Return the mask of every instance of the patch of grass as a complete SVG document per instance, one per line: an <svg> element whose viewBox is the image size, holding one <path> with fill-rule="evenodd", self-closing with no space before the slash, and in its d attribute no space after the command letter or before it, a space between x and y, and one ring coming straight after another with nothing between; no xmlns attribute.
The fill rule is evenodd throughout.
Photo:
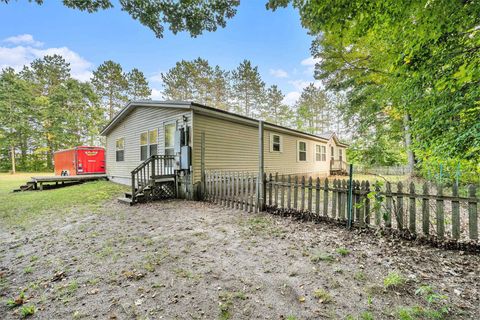
<svg viewBox="0 0 480 320"><path fill-rule="evenodd" d="M24 305L20 308L20 312L21 316L25 318L30 316L34 315L34 314L36 310L34 305Z"/></svg>
<svg viewBox="0 0 480 320"><path fill-rule="evenodd" d="M335 258L330 254L323 252L316 252L318 253L314 253L310 258L311 262L317 263L322 261L325 262L334 262L335 260Z"/></svg>
<svg viewBox="0 0 480 320"><path fill-rule="evenodd" d="M406 284L406 279L404 276L397 272L390 272L384 279L384 287L387 289L392 289L400 287Z"/></svg>
<svg viewBox="0 0 480 320"><path fill-rule="evenodd" d="M350 250L346 248L340 247L342 248L337 248L336 251L339 255L344 256L346 256L350 254Z"/></svg>
<svg viewBox="0 0 480 320"><path fill-rule="evenodd" d="M425 285L421 285L415 292L416 296L417 295L423 296L429 305L431 304L435 304L440 302L445 301L449 298L445 295L440 294L434 290L431 286Z"/></svg>
<svg viewBox="0 0 480 320"><path fill-rule="evenodd" d="M359 319L362 320L374 320L374 317L372 313L367 311L362 312L359 316Z"/></svg>
<svg viewBox="0 0 480 320"><path fill-rule="evenodd" d="M415 306L411 307L401 307L396 310L396 318L399 320L439 320L448 319L448 308L444 307L437 310L427 309L420 306Z"/></svg>
<svg viewBox="0 0 480 320"><path fill-rule="evenodd" d="M24 273L25 274L29 274L33 272L33 268L32 266L28 266L26 267L25 267L23 271Z"/></svg>
<svg viewBox="0 0 480 320"><path fill-rule="evenodd" d="M219 319L223 320L227 320L231 318L231 310L233 306L234 299L245 300L248 298L244 292L223 292L219 294L219 304L220 312Z"/></svg>
<svg viewBox="0 0 480 320"><path fill-rule="evenodd" d="M178 277L188 279L198 280L200 277L201 276L197 275L190 271L185 269L179 268L175 269L174 268L174 272Z"/></svg>
<svg viewBox="0 0 480 320"><path fill-rule="evenodd" d="M287 320L297 320L297 317L293 315L289 315L284 319Z"/></svg>
<svg viewBox="0 0 480 320"><path fill-rule="evenodd" d="M363 271L359 271L354 274L354 279L357 281L362 282L366 281L367 278L364 272Z"/></svg>
<svg viewBox="0 0 480 320"><path fill-rule="evenodd" d="M51 190L12 193L11 191L17 188L29 180L31 176L51 175L51 173L19 173L14 175L1 173L0 176L0 223L6 226L11 227L28 228L34 226L36 221L46 216L55 216L60 217L72 212L74 208L76 214L80 213L96 211L103 202L127 190L128 187L105 181L96 181L68 187Z"/></svg>
<svg viewBox="0 0 480 320"><path fill-rule="evenodd" d="M314 297L317 298L320 303L325 303L325 304L329 303L333 301L331 294L327 291L323 289L318 289L314 291Z"/></svg>

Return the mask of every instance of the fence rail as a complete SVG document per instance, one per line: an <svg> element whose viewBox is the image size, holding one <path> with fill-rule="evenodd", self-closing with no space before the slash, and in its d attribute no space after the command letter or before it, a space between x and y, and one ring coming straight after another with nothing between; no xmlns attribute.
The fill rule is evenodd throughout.
<svg viewBox="0 0 480 320"><path fill-rule="evenodd" d="M335 179L331 181L327 179L274 174L263 175L263 184L257 185L257 173L240 172L208 171L205 175L205 200L250 212L258 211L257 189L263 185L264 201L267 211L284 213L306 217L312 220L332 219L347 224L348 219L354 227L373 227L395 230L407 235L415 237L421 235L441 241L448 240L480 244L478 231L479 227L478 210L479 199L476 195L476 187L472 185L468 187L467 196L460 196L458 188L454 185L450 191L427 183L417 187L413 182L406 185L401 182L393 185L389 182L372 184L368 181L352 181L351 198L349 198L349 182L344 179Z"/></svg>
<svg viewBox="0 0 480 320"><path fill-rule="evenodd" d="M439 239L451 239L457 241L478 241L478 205L480 201L476 196L476 188L472 185L468 187L468 197L459 196L458 188L454 186L451 195L444 195L443 187L435 187L436 193L428 191L432 188L425 183L419 193L413 182L406 186L401 182L394 186L390 183L370 185L369 181L357 181L352 182L352 195L351 202L353 224L359 227L373 226L389 228L415 235L435 236ZM265 182L267 189L267 203L269 208L291 211L311 215L315 218L328 218L343 221L348 220L348 195L349 189L347 180L336 179L332 181L308 178L303 177L299 179L275 175L269 175Z"/></svg>
<svg viewBox="0 0 480 320"><path fill-rule="evenodd" d="M410 167L408 166L389 166L371 167L359 165L355 165L355 173L362 174L368 174L389 175L406 175L411 173L412 172Z"/></svg>

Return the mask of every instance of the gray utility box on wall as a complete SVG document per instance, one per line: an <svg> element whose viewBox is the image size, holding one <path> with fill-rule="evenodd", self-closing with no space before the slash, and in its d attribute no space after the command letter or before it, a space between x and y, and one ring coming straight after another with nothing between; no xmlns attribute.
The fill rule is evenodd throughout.
<svg viewBox="0 0 480 320"><path fill-rule="evenodd" d="M191 147L189 146L183 146L181 147L180 162L180 169L183 170L188 170L190 169L191 161Z"/></svg>

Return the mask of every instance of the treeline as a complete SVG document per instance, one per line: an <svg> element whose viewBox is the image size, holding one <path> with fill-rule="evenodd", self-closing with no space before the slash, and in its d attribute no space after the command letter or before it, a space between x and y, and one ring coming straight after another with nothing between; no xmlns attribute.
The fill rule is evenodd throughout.
<svg viewBox="0 0 480 320"><path fill-rule="evenodd" d="M212 67L206 59L198 58L191 61L184 60L177 62L175 66L161 75L164 87L164 95L166 99L179 100L191 100L220 109L263 120L280 125L294 128L304 131L318 134L330 131L337 131L344 127L338 112L337 104L341 103L341 95L331 95L321 88L311 83L303 89L300 97L294 105L290 106L284 103L285 94L275 85L267 86L261 77L257 66L253 65L251 61L245 60L238 65L234 70L224 70L218 65Z"/></svg>
<svg viewBox="0 0 480 320"><path fill-rule="evenodd" d="M51 55L34 61L18 73L10 67L0 71L0 170L48 170L52 168L53 151L85 144L94 145L101 144L99 131L113 115L117 111L130 99L148 99L151 93L144 74L135 68L125 73L119 64L109 61L105 62L94 71L91 81L81 82L72 77L69 63L60 55Z"/></svg>
<svg viewBox="0 0 480 320"><path fill-rule="evenodd" d="M126 73L117 62L106 61L95 70L90 81L82 82L72 78L70 66L59 54L36 60L19 72L9 68L3 69L0 74L0 170L30 170L34 171L51 170L54 151L81 145L102 145L103 141L99 135L101 128L130 100L150 100L151 90L144 74L135 68ZM247 60L241 62L235 70L224 70L218 66L211 66L207 60L198 58L192 61L182 60L167 72L162 74L164 99L177 100L190 100L227 111L265 120L272 123L318 134L329 131L340 131L343 127L337 107L341 100L338 95L332 96L312 83L305 87L300 97L293 107L284 103L285 94L275 85L267 86L262 79L257 67Z"/></svg>

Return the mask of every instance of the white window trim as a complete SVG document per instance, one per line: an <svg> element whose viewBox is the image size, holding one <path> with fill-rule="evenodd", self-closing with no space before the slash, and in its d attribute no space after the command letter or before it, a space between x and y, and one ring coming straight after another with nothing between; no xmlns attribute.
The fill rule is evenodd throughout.
<svg viewBox="0 0 480 320"><path fill-rule="evenodd" d="M270 133L270 152L275 153L282 153L283 151L283 136L279 134L275 133ZM273 138L274 136L278 136L279 137L280 149L281 150L277 151L273 150L273 146L274 142Z"/></svg>
<svg viewBox="0 0 480 320"><path fill-rule="evenodd" d="M165 121L164 120L162 129L163 133L163 142L161 146L162 148L163 154L166 154L166 150L168 149L172 149L175 150L175 137L174 140L174 145L171 147L166 148L166 126L170 125L174 125L176 130L178 129L178 125L177 120L168 120L170 121ZM175 133L174 134L175 136ZM159 144L160 146L160 143Z"/></svg>
<svg viewBox="0 0 480 320"><path fill-rule="evenodd" d="M115 140L115 162L121 162L125 161L125 137L120 137L116 139ZM123 151L123 160L117 160L117 151ZM123 138L123 149L117 149L117 141L122 140Z"/></svg>
<svg viewBox="0 0 480 320"><path fill-rule="evenodd" d="M324 162L326 161L326 146L322 144L316 144L315 147L314 154L314 158L315 162ZM317 147L320 147L320 151L319 156L320 154L320 160L317 160ZM322 160L322 155L324 154L325 156L325 160ZM324 153L322 153L322 148L324 148L325 149Z"/></svg>
<svg viewBox="0 0 480 320"><path fill-rule="evenodd" d="M308 162L308 142L305 140L297 140L297 148L296 152L297 162ZM300 155L300 143L305 143L305 151L306 157L305 155L305 160L300 160L299 153Z"/></svg>

